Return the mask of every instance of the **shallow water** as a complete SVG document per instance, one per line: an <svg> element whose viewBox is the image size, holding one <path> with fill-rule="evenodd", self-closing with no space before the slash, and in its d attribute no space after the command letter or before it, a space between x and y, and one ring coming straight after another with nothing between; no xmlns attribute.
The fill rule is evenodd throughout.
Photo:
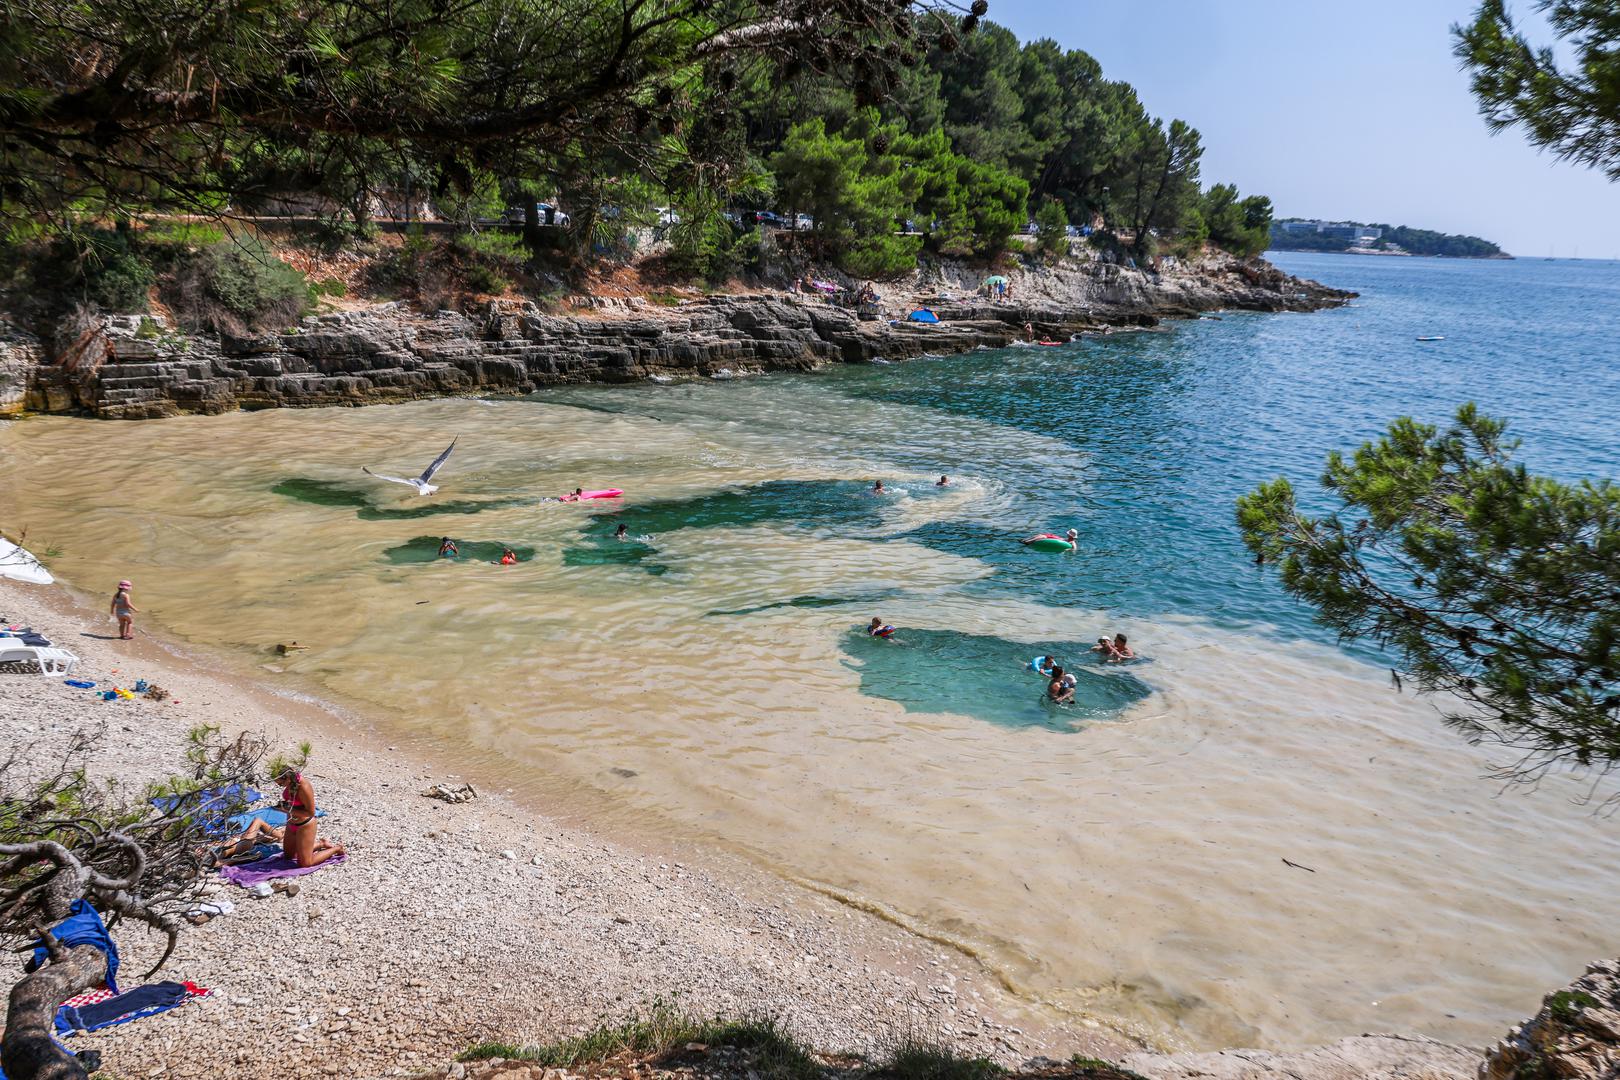
<svg viewBox="0 0 1620 1080"><path fill-rule="evenodd" d="M1154 333L722 384L566 389L519 401L444 401L357 410L283 411L127 425L38 418L1 431L0 515L63 553L55 568L80 585L134 578L137 603L173 630L264 664L273 641L295 639L314 648L274 662L274 676L373 707L384 723L498 755L500 778L614 828L716 840L961 942L1043 1007L1115 1018L1173 1045L1300 1044L1362 1030L1400 1029L1483 1043L1594 956L1613 954L1620 890L1613 822L1594 819L1564 779L1504 795L1482 775L1493 758L1443 729L1432 706L1393 694L1375 655L1339 649L1248 560L1232 528L1232 498L1278 472L1308 482L1328 449L1353 447L1402 412L1440 422L1465 398L1515 419L1532 466L1570 477L1620 475L1612 424L1620 381L1620 266L1285 256L1283 265L1366 294L1354 307L1311 316L1230 315ZM420 469L453 434L461 439L434 498L424 500L358 472ZM1081 675L1075 706L1046 705L1028 659L1052 652ZM1103 668L1085 649L1101 632L1127 632L1145 660ZM1082 535L1077 555L1033 553L1017 538L1074 526ZM626 499L570 505L547 500L576 486L623 486ZM901 627L891 642L861 633L873 615ZM434 559L446 533L478 557ZM503 544L525 559L514 567L487 564Z"/></svg>

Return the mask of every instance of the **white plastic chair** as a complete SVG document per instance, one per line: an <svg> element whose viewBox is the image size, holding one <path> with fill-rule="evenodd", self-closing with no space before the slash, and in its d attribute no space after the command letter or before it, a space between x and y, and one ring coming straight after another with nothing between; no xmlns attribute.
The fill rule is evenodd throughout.
<svg viewBox="0 0 1620 1080"><path fill-rule="evenodd" d="M79 658L67 650L51 647L31 646L0 637L0 664L13 663L32 663L38 666L40 676L70 675L79 662Z"/></svg>

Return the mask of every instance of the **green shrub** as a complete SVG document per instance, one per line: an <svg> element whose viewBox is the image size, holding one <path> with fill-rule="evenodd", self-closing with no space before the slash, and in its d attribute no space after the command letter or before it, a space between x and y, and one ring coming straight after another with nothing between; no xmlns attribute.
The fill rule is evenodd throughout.
<svg viewBox="0 0 1620 1080"><path fill-rule="evenodd" d="M312 299L318 299L322 297L335 297L339 298L347 296L347 287L344 281L338 278L327 278L311 283L309 287Z"/></svg>
<svg viewBox="0 0 1620 1080"><path fill-rule="evenodd" d="M144 312L148 306L149 293L157 279L151 261L138 249L135 231L121 224L118 228L88 227L63 234L55 239L35 269L34 278L36 287L52 295L76 298L101 310L116 313Z"/></svg>
<svg viewBox="0 0 1620 1080"><path fill-rule="evenodd" d="M1590 994L1579 991L1563 990L1549 996L1546 1003L1550 1014L1557 1020L1565 1024L1571 1024L1577 1019L1582 1009L1597 1006L1601 1003Z"/></svg>
<svg viewBox="0 0 1620 1080"><path fill-rule="evenodd" d="M182 322L191 328L230 333L286 327L297 322L311 304L311 289L303 274L284 263L255 238L239 237L212 243L198 251L174 252L164 277L163 294Z"/></svg>
<svg viewBox="0 0 1620 1080"><path fill-rule="evenodd" d="M990 1059L962 1057L952 1048L940 1042L926 1041L912 1035L901 1039L886 1055L882 1070L886 1075L902 1080L990 1080L1005 1075L1006 1070Z"/></svg>

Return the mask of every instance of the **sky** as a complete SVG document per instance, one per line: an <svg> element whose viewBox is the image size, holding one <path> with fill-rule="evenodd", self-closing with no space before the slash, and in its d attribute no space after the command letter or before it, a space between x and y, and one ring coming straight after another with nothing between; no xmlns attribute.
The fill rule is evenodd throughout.
<svg viewBox="0 0 1620 1080"><path fill-rule="evenodd" d="M1620 258L1620 183L1532 148L1517 128L1492 135L1484 125L1452 50L1449 26L1470 16L1477 0L1141 0L990 0L989 18L1028 40L1046 36L1096 57L1107 77L1130 82L1153 115L1185 119L1203 133L1203 183L1229 182L1272 198L1278 216L1381 222L1481 236L1520 256ZM1509 7L1525 28L1544 28L1530 0L1512 0Z"/></svg>

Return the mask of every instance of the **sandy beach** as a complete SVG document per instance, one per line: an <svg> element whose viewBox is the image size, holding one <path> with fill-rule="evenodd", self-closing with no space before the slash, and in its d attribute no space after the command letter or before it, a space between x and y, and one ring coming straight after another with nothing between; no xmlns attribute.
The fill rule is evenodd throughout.
<svg viewBox="0 0 1620 1080"><path fill-rule="evenodd" d="M347 862L302 879L300 895L256 900L230 885L220 892L237 910L187 932L162 978L191 980L216 992L168 1014L74 1040L75 1049L93 1046L119 1076L403 1076L444 1059L480 1039L545 1042L664 1001L700 1015L776 1015L812 1046L866 1052L903 1033L936 1035L964 1050L1015 1063L1036 1054L1123 1052L1128 1044L1110 1033L1056 1030L1033 1021L966 957L712 850L649 849L553 819L492 792L455 806L419 794L436 782L458 779L433 762L364 732L315 704L284 699L165 647L148 619L126 643L87 596L0 580L0 615L7 624L32 625L83 658L76 676L110 686L144 678L171 691L172 700L105 703L57 678L5 673L0 739L47 751L84 726L105 725L96 767L129 783L165 775L180 758L185 732L202 723L267 733L275 746L315 743L309 774L327 814L322 830L350 848ZM119 939L129 975L157 956L157 937L126 930Z"/></svg>

